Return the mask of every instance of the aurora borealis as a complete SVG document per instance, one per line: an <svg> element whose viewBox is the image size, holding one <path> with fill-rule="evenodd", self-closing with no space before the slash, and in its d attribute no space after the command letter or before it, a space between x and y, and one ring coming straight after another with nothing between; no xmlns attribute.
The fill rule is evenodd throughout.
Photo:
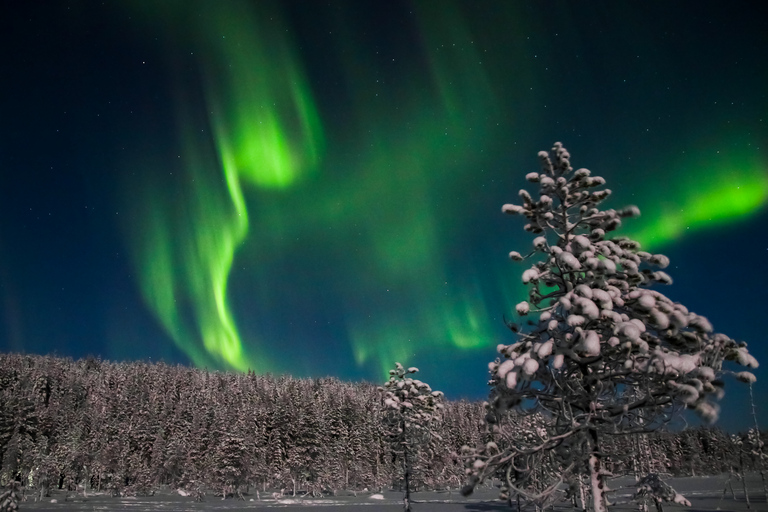
<svg viewBox="0 0 768 512"><path fill-rule="evenodd" d="M501 204L515 200L527 172L537 169L536 153L560 139L570 151L574 164L606 178L614 208L636 203L643 216L626 222L622 232L671 257L669 296L710 319L717 330L750 343L750 351L766 366L768 355L760 322L765 309L768 203L766 18L753 11L711 2L590 3L546 2L184 1L121 1L5 5L0 13L0 37L7 58L0 64L3 136L0 140L0 285L4 309L0 322L0 350L120 359L151 359L218 369L379 381L396 360L420 368L423 379L452 398L485 396L487 369L497 345L513 336L503 324L526 293L519 276L525 268L506 259L509 250L524 250L532 241L520 223L501 214ZM728 384L722 420L733 428L747 427L745 389ZM755 392L768 394L768 378L760 368Z"/></svg>

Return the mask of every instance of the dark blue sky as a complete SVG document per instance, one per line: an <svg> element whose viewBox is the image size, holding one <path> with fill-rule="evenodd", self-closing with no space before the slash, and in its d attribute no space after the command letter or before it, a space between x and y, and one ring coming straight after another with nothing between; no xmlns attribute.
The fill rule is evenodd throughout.
<svg viewBox="0 0 768 512"><path fill-rule="evenodd" d="M515 201L526 173L537 169L536 153L560 139L573 155L573 164L605 177L614 194L610 207L638 204L644 216L627 223L627 233L672 259L669 296L710 319L716 330L747 342L759 361L768 361L764 332L768 221L767 88L768 17L762 5L714 2L333 2L164 2L78 2L5 2L0 8L0 301L0 350L82 357L91 354L110 359L151 359L205 366L379 381L396 360L420 367L422 379L453 397L481 398L496 345L513 340L502 319L526 293L519 279L524 267L508 262L506 255L531 243L521 224L499 213L502 204ZM749 428L745 387L728 382L721 423L731 429ZM760 399L768 394L762 366L754 389Z"/></svg>

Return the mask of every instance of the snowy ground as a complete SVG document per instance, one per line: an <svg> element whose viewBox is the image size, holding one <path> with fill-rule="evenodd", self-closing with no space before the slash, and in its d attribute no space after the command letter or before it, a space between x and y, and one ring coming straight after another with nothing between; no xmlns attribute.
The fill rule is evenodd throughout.
<svg viewBox="0 0 768 512"><path fill-rule="evenodd" d="M402 511L402 494L394 492L386 492L377 497L369 493L356 495L318 498L294 498L287 496L276 500L271 497L257 500L255 496L247 496L245 501L208 496L204 502L196 502L190 497L182 497L176 493L166 492L147 497L112 498L105 495L97 495L86 497L55 491L43 502L26 501L20 504L21 511L57 512L114 511L147 512L177 512L218 510L231 512L279 509L296 512L343 509L343 512L391 512ZM746 477L751 506L748 510L740 481L732 481L736 499L731 495L730 488L722 499L728 476L666 479L673 487L691 501L692 505L690 509L665 503L665 510L687 510L693 512L716 511L768 511L759 474L753 474ZM414 493L413 512L453 512L466 511L485 512L510 510L506 505L496 500L497 491L491 489L481 489L467 499L457 493L437 492ZM612 482L611 487L618 490L611 495L614 504L609 510L625 512L638 510L636 505L627 504L634 480L625 478ZM559 512L572 510L568 504L564 503L554 508ZM522 510L533 510L532 506ZM656 510L651 504L650 510Z"/></svg>

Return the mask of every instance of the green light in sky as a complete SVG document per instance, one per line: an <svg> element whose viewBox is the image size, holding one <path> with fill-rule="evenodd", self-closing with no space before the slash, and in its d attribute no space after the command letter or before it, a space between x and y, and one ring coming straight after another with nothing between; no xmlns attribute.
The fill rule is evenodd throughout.
<svg viewBox="0 0 768 512"><path fill-rule="evenodd" d="M285 27L275 21L279 14L261 12L255 15L241 4L227 3L212 10L205 24L200 26L200 37L205 63L206 91L212 114L211 119L217 145L222 156L223 164L232 166L239 177L261 187L283 188L293 185L304 173L316 169L322 147L322 134L318 115L297 58L285 36Z"/></svg>
<svg viewBox="0 0 768 512"><path fill-rule="evenodd" d="M380 318L351 318L348 322L348 335L352 345L356 363L362 365L372 362L378 370L387 373L392 360L411 361L433 351L452 349L470 350L493 347L498 343L494 333L495 323L490 317L480 289L462 286L447 297L444 289L436 284L435 289L425 290L420 294L421 308L415 297L405 297L407 304L414 308L409 312L402 310L399 317L388 316ZM403 300L403 294L398 292L392 300Z"/></svg>
<svg viewBox="0 0 768 512"><path fill-rule="evenodd" d="M685 171L678 173L670 173L662 189L652 190L657 194L665 195L647 199L648 206L640 207L643 215L638 222L641 226L633 230L633 221L628 221L620 233L639 241L645 249L650 249L663 245L704 227L720 225L756 213L768 200L768 164L757 157L749 158L742 154L731 156L725 155L711 158L694 163L687 162L677 167Z"/></svg>
<svg viewBox="0 0 768 512"><path fill-rule="evenodd" d="M278 340L257 321L236 325L234 312L284 322L287 307L308 308L321 317L326 307L346 322L332 333L347 337L349 359L359 366L387 371L394 361L413 362L438 350L488 350L500 342L501 314L511 316L515 304L526 296L519 279L520 267L507 261L503 253L486 255L482 263L464 260L478 210L486 209L488 218L498 214L498 205L485 203L494 184L484 170L498 164L499 154L489 151L514 135L499 132L499 123L523 133L529 129L516 117L530 97L501 97L517 79L534 80L525 65L506 78L485 71L523 62L524 48L510 47L502 62L487 62L481 25L470 27L456 2L417 4L413 20L419 44L409 48L415 59L379 58L367 35L355 30L354 16L341 8L332 40L339 65L338 89L346 92L327 149L319 115L286 26L273 3L229 1L219 4L170 2L152 14L171 26L194 51L202 78L203 100L195 100L194 85L180 82L176 96L183 177L173 182L152 175L138 195L135 256L145 299L176 343L198 365L262 371L326 371L313 366L312 350L323 350L323 339ZM625 226L646 246L660 245L691 229L743 216L764 204L768 191L765 168L762 162L714 160L696 166L684 161L681 174L666 175L665 196L636 197L644 217ZM228 298L228 283L243 266L243 278L247 308L234 309ZM286 368L283 340L302 345L301 355ZM531 242L522 233L505 251Z"/></svg>
<svg viewBox="0 0 768 512"><path fill-rule="evenodd" d="M497 103L483 62L483 58L475 42L476 37L472 34L464 20L460 5L453 2L429 3L415 3L419 25L419 31L434 85L442 101L442 105L453 121L461 122L468 107L488 106Z"/></svg>
<svg viewBox="0 0 768 512"><path fill-rule="evenodd" d="M465 241L453 230L472 206L466 195L468 183L477 183L473 174L489 141L487 119L497 106L475 52L472 36L451 2L440 5L451 12L436 16L424 9L418 12L423 57L430 69L408 68L421 61L403 61L397 77L407 77L407 87L386 74L387 61L379 68L373 54L363 51L367 42L355 40L360 34L349 31L355 24L341 22L333 30L340 44L338 55L346 72L339 87L349 92L347 114L351 115L343 130L349 142L331 151L317 180L286 189L284 195L257 198L251 218L254 240L247 242L243 253L259 268L278 266L279 255L311 251L313 265L324 266L322 287L334 289L341 301L338 307L344 311L347 340L356 365L387 371L395 361L413 361L439 350L478 350L496 346L504 305L486 305L485 291L477 281L457 283L448 267L452 251L463 252ZM259 302L267 310L279 299L279 292L267 290ZM273 260L263 254L261 234L273 245ZM370 85L385 81L389 86L373 91ZM292 275L285 275L284 286L290 288ZM469 63L467 70L456 64L456 59Z"/></svg>
<svg viewBox="0 0 768 512"><path fill-rule="evenodd" d="M523 80L527 90L539 90L525 59L525 48L511 46L502 60L488 61L493 38L484 37L482 24L470 25L457 2L419 3L412 10L417 44L408 47L409 60L376 52L368 34L356 30L354 9L339 9L329 39L329 61L338 62L337 90L344 91L343 105L336 104L327 150L320 118L288 30L273 3L229 1L214 5L196 1L163 3L163 21L176 27L194 51L202 75L203 101L193 101L190 83L180 84L177 92L184 184L152 177L139 196L136 259L146 300L177 344L198 364L264 371L326 371L313 366L312 350L323 350L322 339L300 339L301 352L288 368L279 354L285 347L257 321L236 326L235 312L283 322L288 308L309 308L320 318L327 308L346 322L333 333L347 338L350 361L385 372L396 361L414 361L440 350L487 350L500 342L501 317L526 295L519 279L520 267L507 261L504 252L531 243L522 233L499 254L486 254L481 262L465 261L479 210L498 216L498 204L488 204L492 168L507 156L495 151L501 144L531 130L519 116L531 99L512 86ZM671 166L682 171L665 175L664 196L638 184L636 201L643 211L642 218L625 224L645 246L661 245L693 229L745 215L764 204L768 191L764 163L755 161L715 159L705 163ZM240 271L237 292L249 294L242 309L234 309L228 300L228 282ZM511 24L522 18L509 6L505 16ZM497 71L513 65L513 74Z"/></svg>
<svg viewBox="0 0 768 512"><path fill-rule="evenodd" d="M151 176L144 190L143 211L136 217L139 221L131 230L140 240L135 255L145 299L176 343L198 365L267 371L272 367L258 342L244 347L227 297L228 282L236 251L249 233L249 219L242 187L244 181L267 189L284 189L296 183L318 163L323 143L319 120L306 82L277 12L253 12L245 2L225 2L214 7L193 3L194 17L183 3L171 3L159 12L165 25L187 20L185 26L175 26L174 33L183 33L198 52L209 119L200 120L188 84L178 84L176 98L183 167L181 182L166 184ZM213 132L213 149L205 132ZM192 126L208 126L208 130L194 130Z"/></svg>
<svg viewBox="0 0 768 512"><path fill-rule="evenodd" d="M187 353L196 365L219 367L223 365L241 370L253 367L246 359L232 313L227 303L227 280L235 252L247 232L247 218L237 205L242 203L237 187L229 189L222 188L209 171L217 163L210 153L197 146L193 134L184 129L182 139L184 171L181 179L170 184L155 175L143 188L142 215L138 215L132 230L139 242L134 248L137 267L140 271L140 283L145 299L177 345Z"/></svg>

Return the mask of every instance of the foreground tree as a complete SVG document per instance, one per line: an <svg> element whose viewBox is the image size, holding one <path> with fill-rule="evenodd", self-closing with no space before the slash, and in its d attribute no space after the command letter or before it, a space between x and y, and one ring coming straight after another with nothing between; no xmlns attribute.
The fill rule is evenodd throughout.
<svg viewBox="0 0 768 512"><path fill-rule="evenodd" d="M389 372L390 378L383 387L378 388L381 395L384 408L383 415L387 440L394 454L401 459L404 482L404 503L406 512L410 512L410 493L414 472L420 469L419 460L424 453L430 450L432 443L436 438L433 428L439 412L443 408L442 401L443 393L439 391L432 391L428 384L408 376L417 373L418 369L413 367L406 369L397 362L395 368Z"/></svg>
<svg viewBox="0 0 768 512"><path fill-rule="evenodd" d="M503 213L523 215L528 221L524 229L536 235L530 254L509 253L513 261L535 260L531 267L523 272L522 280L529 288L529 299L515 306L518 316L539 315L523 330L511 322L509 327L519 335L516 343L497 347L502 357L490 364L492 390L490 396L488 421L498 427L511 407L529 413L543 413L550 421L540 435L527 442L525 438L500 448L492 442L470 454L469 483L464 489L467 494L487 476L503 474L511 490L526 493L514 484L535 469L524 462L542 451L558 454L560 478L588 474L594 512L606 511L605 482L601 436L654 430L682 408L692 409L708 422L716 421L718 410L715 400L721 398L724 359L754 368L758 365L744 344L714 332L709 321L650 287L673 282L661 269L670 264L667 257L642 251L639 243L625 237L608 238L608 234L621 226L622 219L639 215L638 207L602 210L597 207L610 195L610 189L595 190L606 182L586 169L572 170L569 154L559 142L549 153L539 152L542 170L528 174L525 179L538 185L538 199L521 189L522 205L503 205ZM744 371L736 375L742 380L753 380L754 376ZM584 452L568 448L583 443L588 447ZM549 489L553 492L559 482L553 481Z"/></svg>

